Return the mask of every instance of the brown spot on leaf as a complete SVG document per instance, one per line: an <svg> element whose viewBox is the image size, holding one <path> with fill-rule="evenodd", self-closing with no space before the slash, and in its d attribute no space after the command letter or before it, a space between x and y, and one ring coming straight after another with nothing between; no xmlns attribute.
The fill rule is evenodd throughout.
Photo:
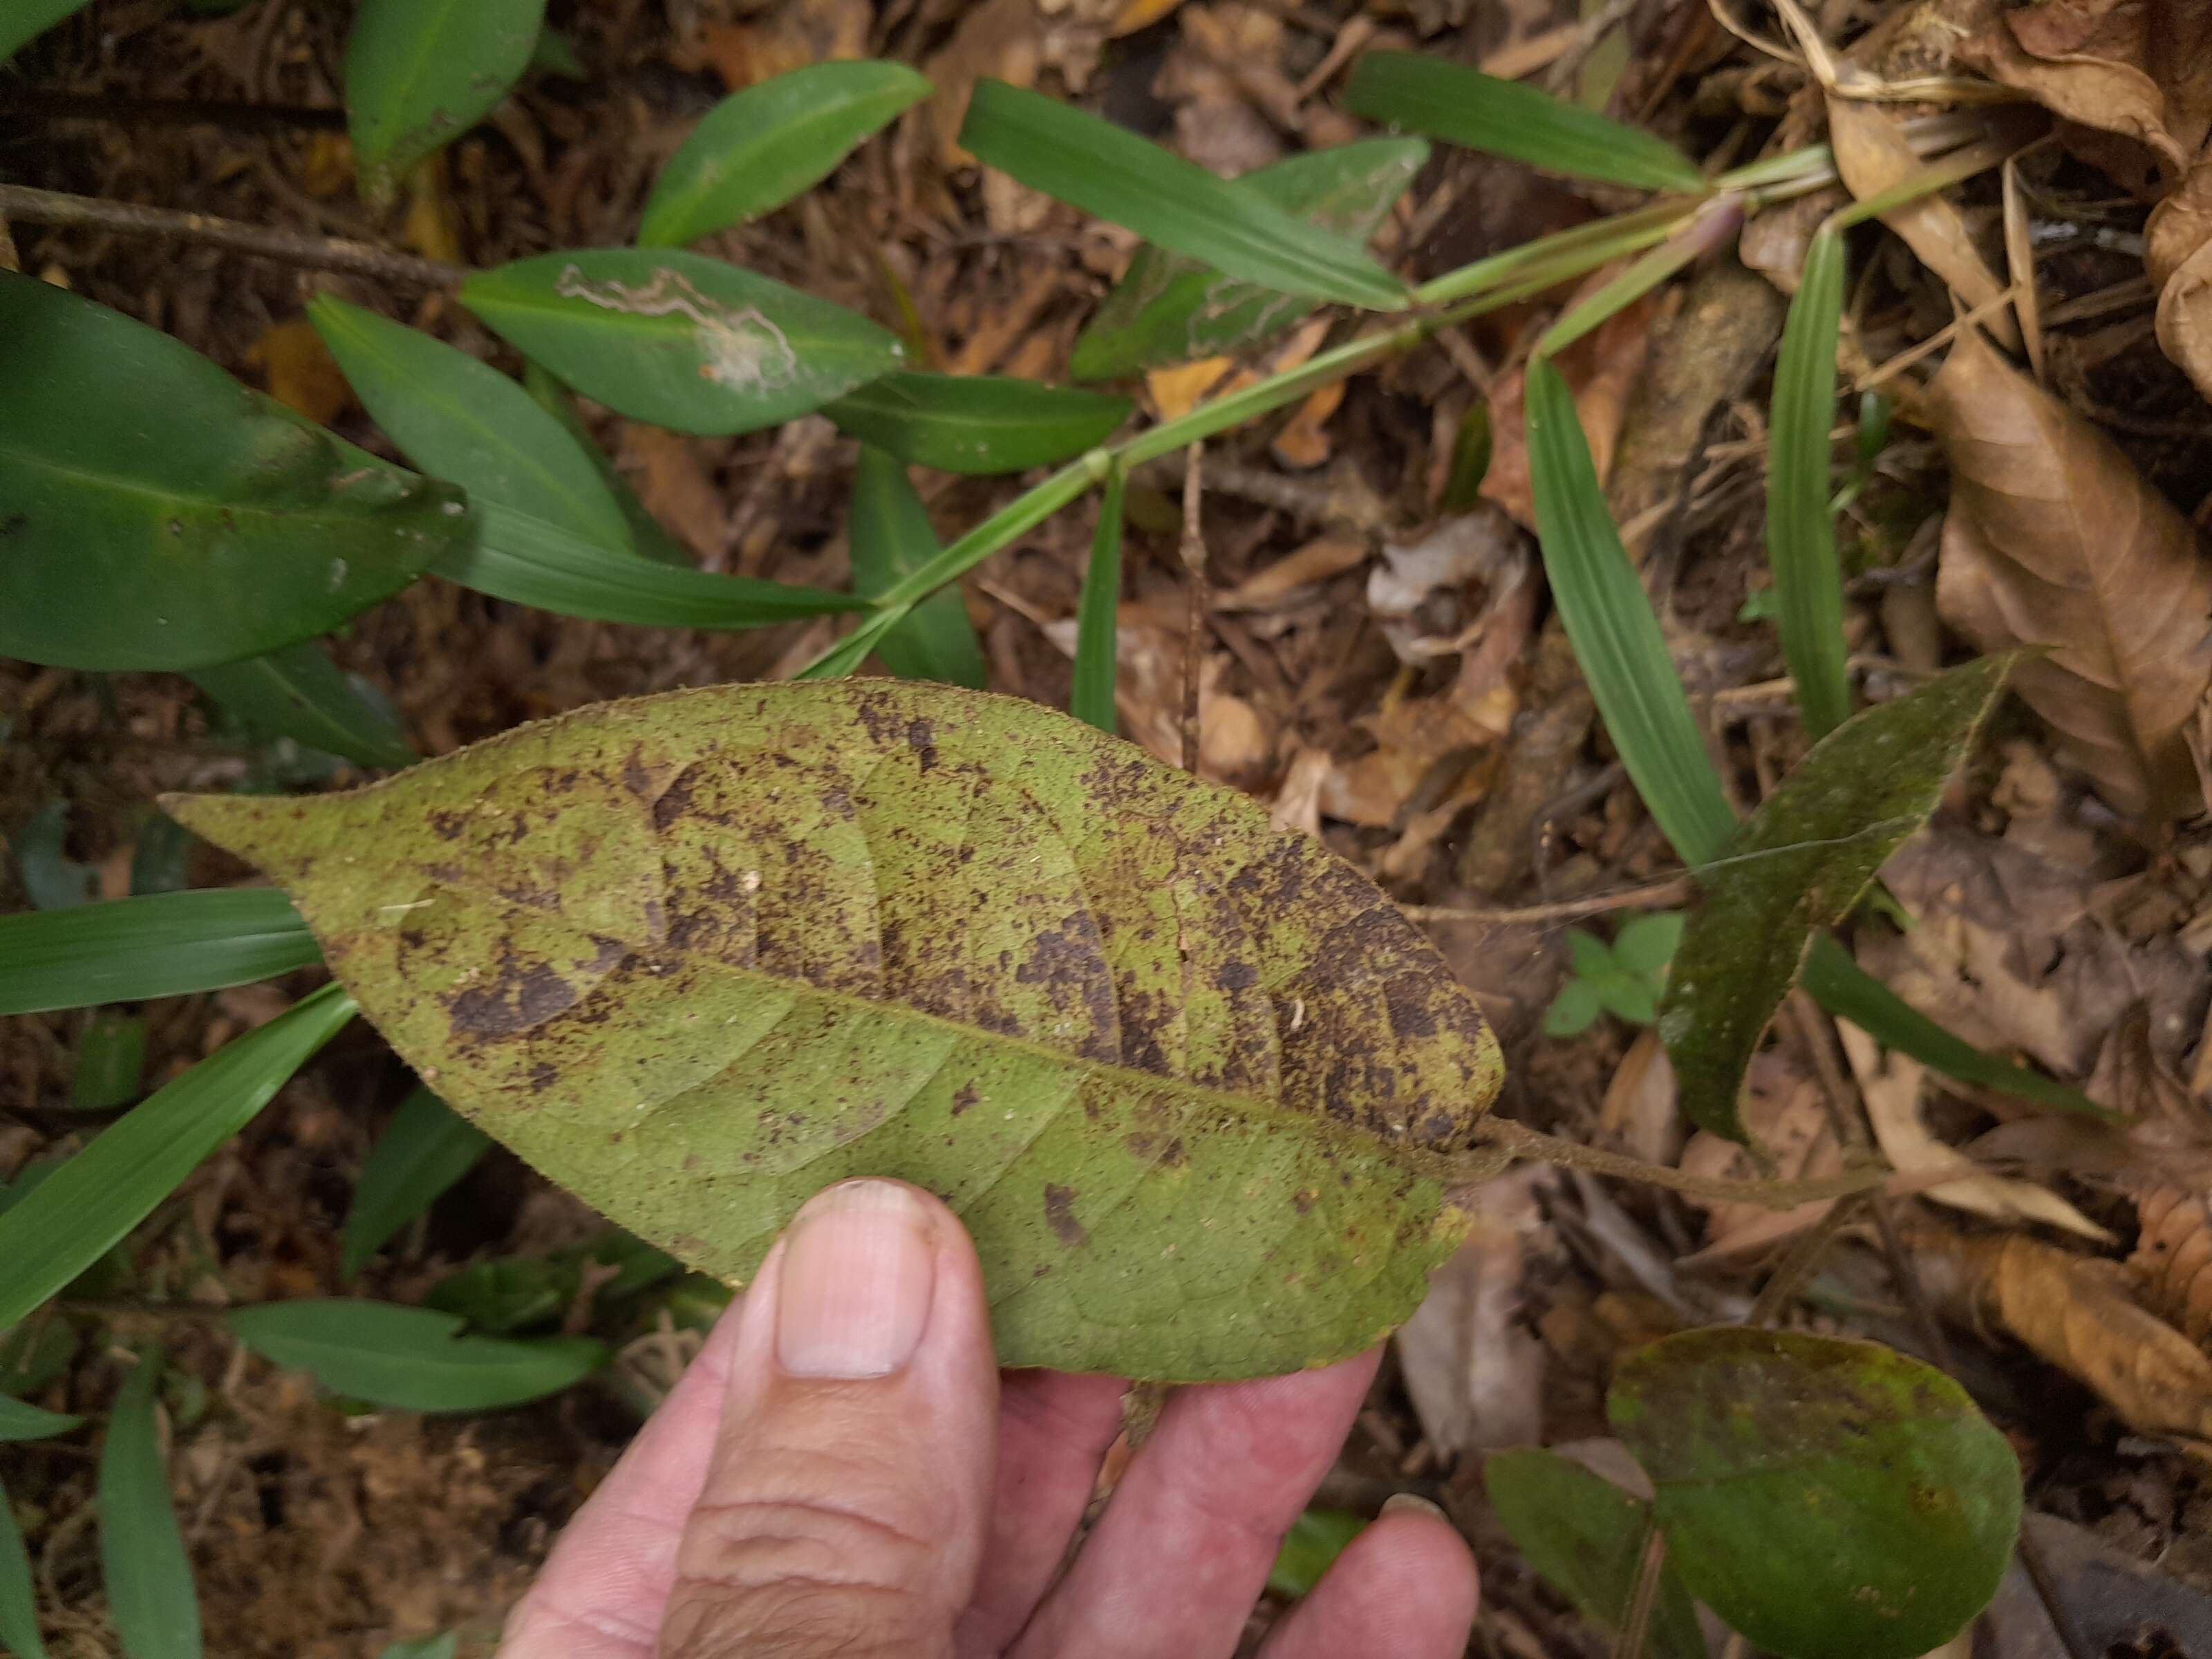
<svg viewBox="0 0 2212 1659"><path fill-rule="evenodd" d="M1072 1188L1048 1183L1043 1189L1044 1209L1048 1223L1062 1244L1072 1249L1087 1244L1088 1233L1074 1216L1073 1208L1075 1194Z"/></svg>
<svg viewBox="0 0 2212 1659"><path fill-rule="evenodd" d="M963 1084L953 1094L950 1114L955 1117L961 1115L977 1103L981 1097L973 1084Z"/></svg>
<svg viewBox="0 0 2212 1659"><path fill-rule="evenodd" d="M904 739L916 754L920 769L927 773L935 766L938 757L933 730L929 721L916 718L907 726Z"/></svg>

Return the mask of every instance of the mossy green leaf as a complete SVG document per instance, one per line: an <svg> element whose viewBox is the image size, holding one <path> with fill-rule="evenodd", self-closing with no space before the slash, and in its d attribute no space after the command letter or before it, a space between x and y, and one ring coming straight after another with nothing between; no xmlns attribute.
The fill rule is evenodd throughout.
<svg viewBox="0 0 2212 1659"><path fill-rule="evenodd" d="M1761 1036L1799 975L1816 934L1848 916L1894 849L1925 823L1996 699L2018 653L1977 659L1903 698L1863 711L1820 741L1736 833L1703 875L1706 900L1692 915L1676 950L1658 1020L1686 1115L1700 1126L1741 1142L1748 1139L1736 1106L1743 1076Z"/></svg>
<svg viewBox="0 0 2212 1659"><path fill-rule="evenodd" d="M354 793L308 799L170 798L175 815L283 884L372 1020L448 1103L617 1221L695 1267L742 1281L801 1201L840 1177L901 1176L943 1195L978 1239L1004 1362L1189 1380L1275 1373L1359 1352L1405 1318L1463 1230L1445 1186L1500 1081L1496 1042L1438 954L1380 892L1312 839L1274 831L1259 806L1038 705L937 685L875 680L714 688L603 706L520 730Z"/></svg>
<svg viewBox="0 0 2212 1659"><path fill-rule="evenodd" d="M1621 1362L1607 1398L1610 1422L1655 1483L1654 1512L1686 1587L1756 1646L1791 1659L1906 1659L1942 1647L1989 1602L2010 1559L2021 1515L2021 1471L2009 1445L1949 1376L1877 1344L1731 1327L1691 1330L1644 1346Z"/></svg>

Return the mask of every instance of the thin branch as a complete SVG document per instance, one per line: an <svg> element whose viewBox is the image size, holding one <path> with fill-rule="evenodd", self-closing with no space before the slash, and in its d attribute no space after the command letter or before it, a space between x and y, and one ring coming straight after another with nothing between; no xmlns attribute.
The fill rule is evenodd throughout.
<svg viewBox="0 0 2212 1659"><path fill-rule="evenodd" d="M1402 915L1414 921L1473 923L1496 927L1542 925L1626 908L1672 904L1686 901L1695 890L1692 878L1686 874L1638 886L1568 900L1524 907L1490 908L1407 904L1399 906Z"/></svg>
<svg viewBox="0 0 2212 1659"><path fill-rule="evenodd" d="M1869 1167L1830 1176L1793 1180L1738 1180L1702 1176L1540 1132L1510 1120L1486 1115L1474 1127L1477 1139L1519 1158L1543 1161L1602 1176L1642 1182L1711 1202L1752 1203L1782 1211L1819 1200L1838 1198L1880 1187L1888 1178L1888 1170ZM1494 1174L1482 1152L1438 1160L1437 1176L1457 1184L1474 1177L1474 1170Z"/></svg>
<svg viewBox="0 0 2212 1659"><path fill-rule="evenodd" d="M0 219L58 226L161 235L272 259L307 269L334 270L423 288L451 289L471 274L466 267L434 261L342 239L296 233L199 214L83 197L12 185L0 185Z"/></svg>
<svg viewBox="0 0 2212 1659"><path fill-rule="evenodd" d="M1645 1650L1649 1631L1656 1611L1666 1557L1666 1538L1655 1522L1647 1518L1645 1542L1641 1555L1637 1579L1612 1654L1612 1659L1640 1659Z"/></svg>

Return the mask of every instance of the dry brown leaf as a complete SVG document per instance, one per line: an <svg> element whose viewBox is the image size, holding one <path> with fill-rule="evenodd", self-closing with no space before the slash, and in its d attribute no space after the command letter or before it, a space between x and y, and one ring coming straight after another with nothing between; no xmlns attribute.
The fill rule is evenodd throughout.
<svg viewBox="0 0 2212 1659"><path fill-rule="evenodd" d="M1164 422L1181 419L1216 388L1232 368L1234 359L1218 356L1148 371L1146 377L1146 387L1158 418Z"/></svg>
<svg viewBox="0 0 2212 1659"><path fill-rule="evenodd" d="M1346 383L1341 380L1317 390L1304 400L1273 438L1270 449L1276 458L1288 466L1307 471L1324 465L1333 454L1333 442L1327 430L1327 424L1344 399Z"/></svg>
<svg viewBox="0 0 2212 1659"><path fill-rule="evenodd" d="M2137 1275L2143 1299L2201 1347L2212 1352L2212 1202L2203 1194L2160 1186L2136 1195L2141 1236L2128 1264Z"/></svg>
<svg viewBox="0 0 2212 1659"><path fill-rule="evenodd" d="M1785 1178L1816 1178L1838 1173L1844 1165L1818 1081L1800 1070L1784 1050L1770 1048L1756 1055L1747 1074L1742 1117L1756 1144L1771 1154L1778 1174ZM1783 1212L1750 1202L1708 1205L1705 1247L1677 1267L1762 1249L1812 1226L1825 1215L1833 1201L1821 1199ZM1764 1175L1745 1146L1701 1130L1685 1146L1678 1166L1686 1173L1710 1178L1754 1180Z"/></svg>
<svg viewBox="0 0 2212 1659"><path fill-rule="evenodd" d="M1127 0L1109 27L1109 37L1118 38L1138 32L1168 15L1182 3L1182 0Z"/></svg>
<svg viewBox="0 0 2212 1659"><path fill-rule="evenodd" d="M870 0L787 0L763 21L744 24L710 24L700 28L696 41L671 55L678 69L714 68L729 90L737 91L801 67L831 59L856 59L866 56L873 13Z"/></svg>
<svg viewBox="0 0 2212 1659"><path fill-rule="evenodd" d="M1223 611L1267 610L1301 591L1358 567L1368 557L1368 547L1364 540L1341 536L1324 536L1305 544L1213 599L1213 609Z"/></svg>
<svg viewBox="0 0 2212 1659"><path fill-rule="evenodd" d="M1927 1067L1902 1053L1884 1053L1876 1041L1850 1023L1838 1023L1838 1030L1881 1148L1894 1169L1909 1176L1920 1177L1955 1172L1956 1177L1919 1188L1919 1195L1931 1201L1997 1221L2044 1223L2105 1245L2115 1243L2114 1237L2057 1194L2033 1182L1990 1174L1960 1151L1936 1139L1920 1113Z"/></svg>
<svg viewBox="0 0 2212 1659"><path fill-rule="evenodd" d="M1913 1237L1916 1256L1929 1289L1964 1321L1995 1322L2045 1359L2090 1386L2130 1428L2140 1433L2175 1438L2201 1455L2212 1455L2212 1358L2126 1294L2127 1274L2118 1264L2075 1254L2027 1237L1968 1238L1925 1231Z"/></svg>
<svg viewBox="0 0 2212 1659"><path fill-rule="evenodd" d="M1668 299L1656 293L1624 309L1553 360L1571 389L1601 483L1607 477L1631 392L1642 373L1655 325ZM1517 366L1494 377L1488 390L1494 448L1480 492L1527 528L1535 528L1525 436L1525 366ZM1577 291L1568 307L1591 295L1619 272L1613 266L1593 273Z"/></svg>
<svg viewBox="0 0 2212 1659"><path fill-rule="evenodd" d="M1631 1045L1607 1085L1601 1107L1600 1127L1636 1156L1654 1164L1672 1164L1680 1152L1683 1133L1674 1073L1656 1028L1644 1028Z"/></svg>
<svg viewBox="0 0 2212 1659"><path fill-rule="evenodd" d="M2212 11L2197 0L2053 0L2009 9L1958 51L1960 61L2027 94L2054 112L2089 127L2124 136L2151 147L2174 174L2183 170L2212 125Z"/></svg>
<svg viewBox="0 0 2212 1659"><path fill-rule="evenodd" d="M2129 813L2160 818L2193 810L2198 795L2186 732L2212 682L2212 566L2188 522L2100 432L2010 367L1970 330L1960 336L1929 391L1925 417L1945 447L1954 479L1942 535L1937 589L1939 610L1948 623L1984 652L2045 644L2051 654L2018 669L2012 687L2054 728L2060 756L2088 775L2112 805Z"/></svg>
<svg viewBox="0 0 2212 1659"><path fill-rule="evenodd" d="M2146 228L2146 267L2160 295L2155 317L2156 336L2166 355L2185 371L2205 398L2212 400L2212 149L2200 156L2185 181L2154 210Z"/></svg>
<svg viewBox="0 0 2212 1659"><path fill-rule="evenodd" d="M1965 309L1973 309L1996 300L2005 289L1982 256L1958 209L1942 194L1928 195L1881 216L1882 220L1958 297ZM1839 173L1854 197L1862 201L1894 186L1925 169L1905 137L1899 117L1870 104L1832 94L1827 100L1831 139ZM2021 338L2010 312L1999 312L1987 320L2006 346L2017 349Z"/></svg>
<svg viewBox="0 0 2212 1659"><path fill-rule="evenodd" d="M1541 1437L1546 1349L1526 1323L1522 1290L1528 1249L1559 1249L1534 1194L1550 1172L1529 1168L1512 1171L1475 1189L1466 1206L1472 1219L1467 1244L1432 1278L1428 1298L1396 1334L1398 1354L1409 1395L1429 1442L1447 1457L1466 1450L1536 1443Z"/></svg>
<svg viewBox="0 0 2212 1659"><path fill-rule="evenodd" d="M726 551L729 531L728 508L700 459L693 440L664 428L625 422L619 442L617 466L632 478L634 488L649 512L700 560L718 561Z"/></svg>
<svg viewBox="0 0 2212 1659"><path fill-rule="evenodd" d="M302 317L270 325L246 355L248 364L261 369L269 394L311 421L326 425L354 402L352 391L337 363L311 323Z"/></svg>
<svg viewBox="0 0 2212 1659"><path fill-rule="evenodd" d="M985 0L985 3L967 7L945 45L921 66L938 91L908 118L927 124L940 164L948 169L966 166L973 160L957 141L976 80L988 76L1025 88L1034 85L1042 63L1043 49L1038 11L1031 0Z"/></svg>

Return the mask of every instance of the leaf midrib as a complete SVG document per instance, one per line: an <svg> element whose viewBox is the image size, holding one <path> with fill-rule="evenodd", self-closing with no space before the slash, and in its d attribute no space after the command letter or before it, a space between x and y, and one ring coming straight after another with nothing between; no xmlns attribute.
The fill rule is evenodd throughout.
<svg viewBox="0 0 2212 1659"><path fill-rule="evenodd" d="M250 501L240 502L216 495L191 495L135 482L124 476L89 471L61 462L0 439L0 455L67 480L179 505L198 511L218 511L274 519L324 516L367 520L373 514L360 508L339 507L333 501L297 508L283 508ZM421 498L387 505L418 510L431 502ZM363 464L382 470L384 464L364 455Z"/></svg>

